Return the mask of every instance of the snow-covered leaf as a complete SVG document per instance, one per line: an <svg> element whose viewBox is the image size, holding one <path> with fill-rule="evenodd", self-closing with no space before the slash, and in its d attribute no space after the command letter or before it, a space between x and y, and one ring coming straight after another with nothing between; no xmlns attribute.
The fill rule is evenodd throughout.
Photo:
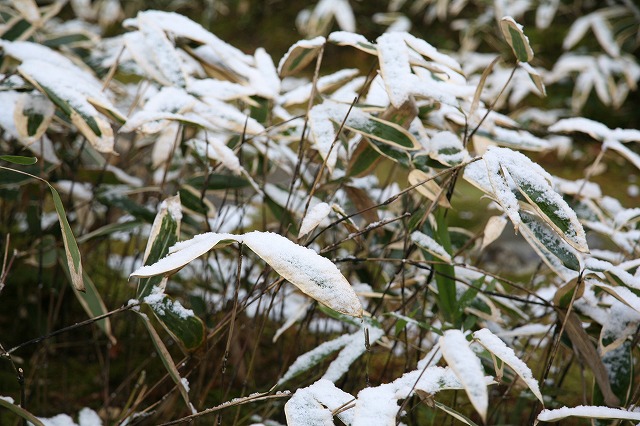
<svg viewBox="0 0 640 426"><path fill-rule="evenodd" d="M517 59L521 62L529 62L533 59L534 54L529 43L528 37L524 35L522 26L516 22L511 16L505 16L500 21L500 28L505 39L513 51Z"/></svg>
<svg viewBox="0 0 640 426"><path fill-rule="evenodd" d="M336 44L340 46L349 46L354 47L360 50L373 55L377 55L377 49L374 43L369 42L364 36L352 32L342 31L337 31L329 34L327 40L332 43Z"/></svg>
<svg viewBox="0 0 640 426"><path fill-rule="evenodd" d="M362 317L362 306L352 287L336 266L328 259L319 255L313 250L297 245L286 238L274 233L254 231L243 235L240 240L265 261L279 274L312 298L338 312L357 317Z"/></svg>
<svg viewBox="0 0 640 426"><path fill-rule="evenodd" d="M304 372L310 370L316 366L332 353L340 350L338 356L331 363L322 377L323 379L335 382L341 378L348 370L352 363L358 359L366 350L363 330L359 330L351 334L345 334L335 339L325 342L308 352L298 357L278 382L278 384L284 383ZM374 343L384 335L384 331L376 327L369 327L369 344Z"/></svg>
<svg viewBox="0 0 640 426"><path fill-rule="evenodd" d="M175 341L181 343L182 347L188 351L192 351L201 345L204 340L205 332L204 323L196 316L192 310L184 308L178 300L174 300L162 292L162 289L155 287L152 292L141 300L150 307L168 333L173 337Z"/></svg>
<svg viewBox="0 0 640 426"><path fill-rule="evenodd" d="M449 367L453 370L463 386L473 406L484 421L486 420L488 408L488 391L483 368L479 359L469 346L469 343L462 332L458 330L447 330L440 339L439 342L443 357Z"/></svg>
<svg viewBox="0 0 640 426"><path fill-rule="evenodd" d="M447 263L451 263L452 261L451 255L447 252L443 246L438 243L432 238L425 234L419 231L414 231L411 235L411 240L417 245L432 255L442 260Z"/></svg>
<svg viewBox="0 0 640 426"><path fill-rule="evenodd" d="M292 45L281 60L278 66L278 72L281 77L283 77L296 74L312 61L316 58L326 41L324 37L320 36L310 40L301 40Z"/></svg>
<svg viewBox="0 0 640 426"><path fill-rule="evenodd" d="M330 205L326 203L322 202L310 208L305 217L303 218L298 235L298 238L300 238L312 231L328 216L332 209Z"/></svg>
<svg viewBox="0 0 640 426"><path fill-rule="evenodd" d="M513 350L506 345L503 341L492 333L488 329L484 328L473 333L473 337L487 350L512 368L516 374L520 377L538 400L544 405L544 402L539 388L538 381L534 378L531 370L524 362L517 357Z"/></svg>
<svg viewBox="0 0 640 426"><path fill-rule="evenodd" d="M52 120L55 110L54 105L46 98L37 91L32 93L23 93L19 98L14 110L14 118L17 131L20 137L27 144L31 144L38 140L44 134Z"/></svg>
<svg viewBox="0 0 640 426"><path fill-rule="evenodd" d="M143 266L139 268L130 275L133 277L151 277L157 275L172 273L180 269L195 259L216 247L222 247L237 241L241 237L230 234L220 234L209 232L203 234L195 235L192 239L175 244L169 250L169 255L163 258L151 265Z"/></svg>
<svg viewBox="0 0 640 426"><path fill-rule="evenodd" d="M537 416L536 423L541 422L555 422L566 419L568 417L576 417L592 419L607 419L612 420L616 419L625 420L640 421L640 412L627 411L627 410L602 406L578 406L574 407L564 407L557 409L546 409L541 411Z"/></svg>
<svg viewBox="0 0 640 426"><path fill-rule="evenodd" d="M292 426L324 425L329 426L334 426L333 416L333 412L346 406L354 400L353 396L337 388L332 382L325 379L321 379L313 384L305 388L298 389L287 402L284 408L287 421L287 425ZM346 425L351 425L353 421L353 416L354 410L349 409L343 410L336 416Z"/></svg>
<svg viewBox="0 0 640 426"><path fill-rule="evenodd" d="M588 252L588 247L584 230L575 213L564 200L561 195L554 191L551 185L552 180L550 175L541 167L520 153L504 148L490 147L484 157L486 163L492 164L493 171L499 164L499 170L504 175L508 174L515 184L520 193L525 197L529 204L540 216L550 226L568 243L577 250L581 252ZM499 181L499 177L494 174L489 176L492 182ZM504 192L508 190L504 182L501 189L497 186L498 191ZM517 212L511 214L507 211L512 221ZM509 197L511 206L513 198Z"/></svg>
<svg viewBox="0 0 640 426"><path fill-rule="evenodd" d="M469 155L458 136L452 132L446 131L435 133L430 142L431 150L430 155L436 160L447 166L455 166L469 159Z"/></svg>
<svg viewBox="0 0 640 426"><path fill-rule="evenodd" d="M547 257L550 255L557 257L564 266L574 271L579 271L581 266L580 257L574 248L569 245L545 222L541 220L538 216L524 212L520 212L521 221L520 232L544 261L551 262L550 266L553 268L554 262Z"/></svg>

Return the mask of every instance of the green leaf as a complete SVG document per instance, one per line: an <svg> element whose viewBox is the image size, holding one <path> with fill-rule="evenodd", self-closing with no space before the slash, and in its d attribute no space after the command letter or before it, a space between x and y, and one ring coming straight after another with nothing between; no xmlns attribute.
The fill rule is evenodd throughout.
<svg viewBox="0 0 640 426"><path fill-rule="evenodd" d="M143 265L150 265L155 263L167 255L169 248L177 242L179 235L181 215L181 205L179 196L175 196L167 199L161 204L159 211L153 223L145 251ZM136 295L138 299L141 300L150 294L155 286L160 286L163 288L163 276L152 276L154 277L141 278L138 283Z"/></svg>
<svg viewBox="0 0 640 426"><path fill-rule="evenodd" d="M527 37L523 34L522 26L515 22L512 17L507 16L502 18L500 21L500 28L505 39L513 51L517 59L521 62L530 62L534 56L533 50L532 50Z"/></svg>
<svg viewBox="0 0 640 426"><path fill-rule="evenodd" d="M406 150L417 150L423 148L413 134L398 124L376 117L366 114L366 120L347 120L343 127L361 134L371 139L391 146L395 148Z"/></svg>
<svg viewBox="0 0 640 426"><path fill-rule="evenodd" d="M52 103L39 92L23 93L18 99L14 112L14 119L17 131L21 138L27 145L36 142L45 132L49 126L55 113L55 109Z"/></svg>
<svg viewBox="0 0 640 426"><path fill-rule="evenodd" d="M85 271L83 271L83 281L85 288L84 292L79 291L74 287L74 293L86 313L88 314L89 318L94 318L98 316L106 314L108 311L93 281ZM110 319L107 317L96 322L97 326L103 331L113 345L117 344L117 340L113 334ZM70 278L70 272L68 267L64 262L60 262L66 275ZM63 258L60 255L60 260Z"/></svg>
<svg viewBox="0 0 640 426"><path fill-rule="evenodd" d="M138 315L142 320L150 336L158 354L169 375L177 387L185 403L190 410L192 407L188 395L188 391L185 386L174 362L169 352L157 332L154 328L149 319L144 313L137 312Z"/></svg>
<svg viewBox="0 0 640 426"><path fill-rule="evenodd" d="M54 187L47 183L49 186L53 199L54 204L58 217L61 228L67 263L69 270L72 284L77 291L85 291L84 279L82 270L81 255L75 238L66 217L66 213L61 199L58 193Z"/></svg>
<svg viewBox="0 0 640 426"><path fill-rule="evenodd" d="M14 164L23 165L32 165L36 163L38 158L34 157L21 156L11 155L0 155L0 159Z"/></svg>
<svg viewBox="0 0 640 426"><path fill-rule="evenodd" d="M187 351L192 351L201 345L204 340L205 331L203 322L190 310L184 308L179 301L173 300L165 294L152 294L143 300L150 306L154 313L166 330L176 341L181 343Z"/></svg>
<svg viewBox="0 0 640 426"><path fill-rule="evenodd" d="M455 270L452 264L444 263L434 263L435 276L438 292L437 300L438 306L442 313L443 319L457 327L459 325L461 310L457 303L457 299L455 279ZM435 213L437 229L434 238L449 254L451 250L451 244L447 221L447 210L443 208L438 208Z"/></svg>
<svg viewBox="0 0 640 426"><path fill-rule="evenodd" d="M3 407L25 420L31 422L35 426L45 426L43 422L41 421L35 416L29 412L17 405L7 400L6 397L0 397L0 407Z"/></svg>
<svg viewBox="0 0 640 426"><path fill-rule="evenodd" d="M578 272L581 268L580 260L575 249L568 244L545 222L536 216L522 211L521 210L520 215L522 221L519 230L535 251L540 255L543 260L550 260L548 256L553 256L559 259L563 266ZM553 262L549 265L553 268Z"/></svg>
<svg viewBox="0 0 640 426"><path fill-rule="evenodd" d="M348 168L348 176L357 177L369 174L380 159L380 153L375 149L365 140L361 140L350 158Z"/></svg>

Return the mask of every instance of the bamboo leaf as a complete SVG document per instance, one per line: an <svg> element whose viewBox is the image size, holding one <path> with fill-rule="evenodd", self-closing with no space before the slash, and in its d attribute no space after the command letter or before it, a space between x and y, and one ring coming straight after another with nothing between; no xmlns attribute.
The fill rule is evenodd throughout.
<svg viewBox="0 0 640 426"><path fill-rule="evenodd" d="M471 349L467 340L462 332L458 330L447 330L440 339L439 342L443 357L446 361L448 366L452 369L463 386L468 396L470 401L484 422L486 422L488 407L488 392L483 369L480 360Z"/></svg>
<svg viewBox="0 0 640 426"><path fill-rule="evenodd" d="M344 127L348 129L361 134L371 139L391 146L397 148L405 150L417 150L423 148L413 134L398 124L376 117L366 114L362 118L358 117L351 120L347 119Z"/></svg>
<svg viewBox="0 0 640 426"><path fill-rule="evenodd" d="M36 163L37 161L37 157L18 156L14 155L0 155L0 160L3 160L14 164L23 165L32 165Z"/></svg>
<svg viewBox="0 0 640 426"><path fill-rule="evenodd" d="M413 186L416 185L415 189L422 195L434 202L437 202L441 206L447 208L451 208L451 205L445 195L443 190L435 181L432 176L418 169L414 169L408 174L408 183ZM420 182L424 182L422 184L418 185Z"/></svg>
<svg viewBox="0 0 640 426"><path fill-rule="evenodd" d="M53 104L39 92L28 93L30 94L25 93L20 96L14 110L14 121L20 138L27 144L33 143L43 135L49 126L55 112Z"/></svg>
<svg viewBox="0 0 640 426"><path fill-rule="evenodd" d="M435 400L434 403L435 407L443 411L456 419L461 422L470 426L478 426L477 424L467 417L455 410Z"/></svg>
<svg viewBox="0 0 640 426"><path fill-rule="evenodd" d="M240 240L265 261L280 275L310 297L338 312L357 317L362 317L362 305L350 284L335 265L328 259L319 255L313 250L300 246L277 234L266 232L259 232L255 231L243 235Z"/></svg>
<svg viewBox="0 0 640 426"><path fill-rule="evenodd" d="M77 243L66 217L66 213L61 199L57 191L54 187L47 183L49 186L58 218L61 228L67 263L70 273L72 284L76 290L84 292L85 288L82 269L81 256Z"/></svg>
<svg viewBox="0 0 640 426"><path fill-rule="evenodd" d="M433 239L427 235L419 231L416 231L411 234L411 240L418 246L432 255L444 261L444 262L451 263L452 259L449 253L445 249L445 248L438 243Z"/></svg>
<svg viewBox="0 0 640 426"><path fill-rule="evenodd" d="M534 377L532 372L528 366L515 355L514 351L510 348L499 338L492 333L488 329L484 328L473 333L474 338L493 355L499 358L505 363L511 367L516 374L521 378L540 402L544 405L543 398L539 388L538 382Z"/></svg>
<svg viewBox="0 0 640 426"><path fill-rule="evenodd" d="M550 410L546 409L540 412L537 417L535 424L539 422L556 422L571 417L576 417L592 419L602 419L615 420L613 419L639 421L640 419L640 413L616 408L612 408L604 406L578 406L576 407L565 407Z"/></svg>
<svg viewBox="0 0 640 426"><path fill-rule="evenodd" d="M301 40L292 45L280 61L278 68L278 72L281 77L284 77L296 74L317 57L326 41L324 37L320 36L309 40Z"/></svg>
<svg viewBox="0 0 640 426"><path fill-rule="evenodd" d="M188 391L170 354L163 342L146 315L142 313L138 313L138 315L142 320L151 338L153 344L159 356L169 375L177 387L186 405L191 411L195 411L189 400Z"/></svg>
<svg viewBox="0 0 640 426"><path fill-rule="evenodd" d="M197 235L189 240L177 243L169 249L169 255L163 258L151 265L144 266L138 269L131 274L132 277L149 277L164 274L170 274L180 269L190 262L214 248L228 245L238 240L239 237L231 234L218 234L211 232Z"/></svg>
<svg viewBox="0 0 640 426"><path fill-rule="evenodd" d="M533 51L530 46L528 38L524 35L522 26L516 22L511 16L505 16L500 21L500 28L505 39L513 51L517 59L521 62L529 62L533 59L534 55Z"/></svg>
<svg viewBox="0 0 640 426"><path fill-rule="evenodd" d="M163 201L160 206L159 211L154 220L150 233L144 255L143 262L144 265L152 265L168 254L169 248L175 244L179 236L180 224L182 216L180 198L179 196L173 196ZM151 294L153 288L157 286L164 289L164 278L159 276L153 277L146 277L139 280L136 293L139 300Z"/></svg>
<svg viewBox="0 0 640 426"><path fill-rule="evenodd" d="M351 156L348 167L348 176L357 177L368 175L373 169L380 159L381 157L380 153L375 149L371 145L366 139L359 142L357 147Z"/></svg>
<svg viewBox="0 0 640 426"><path fill-rule="evenodd" d="M503 231L507 223L507 219L502 215L500 216L492 216L488 221L484 229L481 247L481 250L483 250L490 244L499 238Z"/></svg>
<svg viewBox="0 0 640 426"><path fill-rule="evenodd" d="M524 212L520 212L520 216L522 220L520 230L522 234L535 251L553 268L554 261L548 257L551 256L559 259L563 266L575 271L579 271L581 267L581 260L576 250L563 239L544 221L535 215Z"/></svg>
<svg viewBox="0 0 640 426"><path fill-rule="evenodd" d="M22 408L18 405L14 404L12 398L0 396L0 407L3 407L25 420L31 422L35 426L45 426L43 422L34 415Z"/></svg>
<svg viewBox="0 0 640 426"><path fill-rule="evenodd" d="M187 351L192 351L201 345L204 340L204 323L196 316L192 310L184 308L178 300L172 300L168 295L161 293L153 293L145 297L143 301L149 305L165 329L176 341L181 343Z"/></svg>

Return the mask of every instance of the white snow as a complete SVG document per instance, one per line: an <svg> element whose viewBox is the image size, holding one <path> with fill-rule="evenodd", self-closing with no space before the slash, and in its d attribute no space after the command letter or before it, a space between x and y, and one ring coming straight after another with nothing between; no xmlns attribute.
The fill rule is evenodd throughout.
<svg viewBox="0 0 640 426"><path fill-rule="evenodd" d="M328 216L332 209L330 205L324 202L322 202L309 209L300 226L300 229L298 234L298 238L300 238L312 231Z"/></svg>
<svg viewBox="0 0 640 426"><path fill-rule="evenodd" d="M362 316L362 307L358 298L350 284L335 265L328 259L305 247L297 245L286 238L274 233L254 231L243 235L242 242L264 260L278 273L305 293L319 302L339 312L358 317Z"/></svg>
<svg viewBox="0 0 640 426"><path fill-rule="evenodd" d="M448 263L451 263L452 261L450 254L445 250L445 248L438 243L432 238L425 234L419 231L414 231L411 235L411 240L417 245L430 253L435 256Z"/></svg>
<svg viewBox="0 0 640 426"><path fill-rule="evenodd" d="M484 420L486 417L488 406L488 391L483 368L479 359L469 346L469 343L462 332L458 330L446 330L439 341L440 348L442 352L443 357L458 379L463 386L473 406Z"/></svg>
<svg viewBox="0 0 640 426"><path fill-rule="evenodd" d="M584 406L571 407L565 407L550 410L548 409L541 411L537 418L538 421L552 422L561 420L567 417L584 417L589 418L612 419L640 420L640 412L631 412L626 410L600 406Z"/></svg>
<svg viewBox="0 0 640 426"><path fill-rule="evenodd" d="M514 351L510 348L499 338L492 333L488 329L484 328L473 333L473 337L491 353L499 358L513 369L516 373L525 383L540 402L544 404L543 398L540 392L538 382L534 377L529 367L515 355Z"/></svg>

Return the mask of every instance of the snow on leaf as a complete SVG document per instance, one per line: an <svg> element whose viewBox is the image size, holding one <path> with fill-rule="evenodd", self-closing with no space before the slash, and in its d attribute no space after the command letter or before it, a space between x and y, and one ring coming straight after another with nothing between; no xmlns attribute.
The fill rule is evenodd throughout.
<svg viewBox="0 0 640 426"><path fill-rule="evenodd" d="M620 154L630 162L637 168L640 169L640 155L628 148L620 142L616 140L606 140L603 145L603 149L610 149Z"/></svg>
<svg viewBox="0 0 640 426"><path fill-rule="evenodd" d="M622 409L600 406L577 406L575 407L565 407L550 410L548 409L543 410L537 415L536 423L541 422L556 422L571 417L576 417L596 419L615 419L640 421L640 412L633 412Z"/></svg>
<svg viewBox="0 0 640 426"><path fill-rule="evenodd" d="M338 312L357 317L362 317L362 305L350 284L335 265L328 259L319 255L314 251L305 247L297 245L286 238L274 233L254 231L243 235L242 242L270 265L280 275L310 297Z"/></svg>
<svg viewBox="0 0 640 426"><path fill-rule="evenodd" d="M55 110L54 105L46 98L37 91L32 93L24 93L19 97L14 110L14 116L15 126L18 133L23 142L28 145L39 139L44 134L52 120Z"/></svg>
<svg viewBox="0 0 640 426"><path fill-rule="evenodd" d="M326 203L322 202L309 209L306 215L302 221L298 235L298 238L300 238L312 231L328 216L332 209L330 205Z"/></svg>
<svg viewBox="0 0 640 426"><path fill-rule="evenodd" d="M288 425L293 426L325 425L330 426L334 426L333 416L333 412L344 407L354 400L353 396L339 389L331 382L325 379L321 379L313 384L305 388L298 389L285 405L285 414ZM353 410L345 410L336 415L344 424L349 425L353 422Z"/></svg>
<svg viewBox="0 0 640 426"><path fill-rule="evenodd" d="M621 302L637 312L640 313L640 299L637 295L627 288L622 286L612 286L599 282L595 282L594 285L598 286L613 296Z"/></svg>
<svg viewBox="0 0 640 426"><path fill-rule="evenodd" d="M556 272L561 273L563 271L557 271L556 262L551 256L557 258L563 266L574 271L579 271L581 266L581 261L575 249L564 241L548 224L535 215L524 212L520 212L522 222L520 230L527 241L543 260Z"/></svg>
<svg viewBox="0 0 640 426"><path fill-rule="evenodd" d="M408 101L411 94L417 83L417 77L412 74L409 62L409 49L403 37L400 33L385 33L377 39L378 53L381 74L388 94L391 102L394 107L399 108Z"/></svg>
<svg viewBox="0 0 640 426"><path fill-rule="evenodd" d="M344 85L349 80L360 73L357 69L343 69L331 74L321 77L317 80L316 89L318 93L322 93L333 90ZM286 93L279 98L278 102L285 106L289 106L297 104L301 104L307 102L313 90L313 83L309 83L300 86Z"/></svg>
<svg viewBox="0 0 640 426"><path fill-rule="evenodd" d="M430 141L431 151L430 155L438 161L448 166L452 166L457 165L469 159L469 153L464 149L461 139L455 134L448 131L443 131L435 134Z"/></svg>
<svg viewBox="0 0 640 426"><path fill-rule="evenodd" d="M440 339L439 342L443 357L449 366L455 373L460 382L463 386L468 396L471 403L484 421L486 420L488 405L488 392L484 374L483 368L479 359L471 349L467 340L462 332L458 330L447 330Z"/></svg>
<svg viewBox="0 0 640 426"><path fill-rule="evenodd" d="M67 115L99 153L112 153L114 144L113 131L109 123L101 117L96 109L92 104L97 102L108 107L110 111L116 111L107 98L102 93L100 87L92 86L92 81L68 69L59 68L54 65L35 59L31 59L21 64L18 68L19 72L42 92Z"/></svg>
<svg viewBox="0 0 640 426"><path fill-rule="evenodd" d="M286 382L304 372L313 368L333 352L341 350L337 357L329 366L322 378L334 382L340 379L344 373L346 373L351 364L366 351L363 331L359 330L352 334L345 334L339 337L321 344L297 358L278 382L278 385ZM370 343L377 341L385 332L377 327L369 327L369 339Z"/></svg>
<svg viewBox="0 0 640 426"><path fill-rule="evenodd" d="M337 31L330 33L327 39L330 42L336 44L340 46L349 46L354 47L365 52L373 55L377 55L377 50L375 44L371 43L364 36L352 32L342 31Z"/></svg>
<svg viewBox="0 0 640 426"><path fill-rule="evenodd" d="M411 235L411 239L414 243L434 256L450 264L452 261L451 255L438 243L434 239L423 233L419 231L414 231Z"/></svg>
<svg viewBox="0 0 640 426"><path fill-rule="evenodd" d="M505 39L513 51L517 59L521 62L529 62L533 59L534 54L529 43L528 37L524 35L522 26L516 22L511 16L505 16L500 21L500 28Z"/></svg>
<svg viewBox="0 0 640 426"><path fill-rule="evenodd" d="M218 245L222 246L227 245L234 241L238 241L241 237L229 234L220 234L209 232L203 234L195 235L192 239L177 243L169 249L169 255L161 259L157 262L151 265L143 266L139 268L130 275L133 277L149 277L162 274L166 274L174 272Z"/></svg>
<svg viewBox="0 0 640 426"><path fill-rule="evenodd" d="M320 36L309 40L301 40L292 45L287 52L281 59L278 65L278 72L281 77L283 77L296 74L298 72L316 58L326 41L324 37Z"/></svg>
<svg viewBox="0 0 640 426"><path fill-rule="evenodd" d="M474 338L491 353L499 358L513 369L516 374L521 378L540 402L544 404L542 396L540 392L538 382L534 377L529 367L515 355L514 351L510 348L499 338L492 333L488 329L484 328L473 333Z"/></svg>
<svg viewBox="0 0 640 426"><path fill-rule="evenodd" d="M144 38L144 42L142 45L144 49L144 53L147 58L151 57L154 65L164 78L163 85L167 81L171 85L182 87L186 86L187 75L181 65L182 61L173 45L167 37L164 31L145 15L141 15L138 19L139 29Z"/></svg>
<svg viewBox="0 0 640 426"><path fill-rule="evenodd" d="M568 243L577 250L581 252L588 252L585 232L575 213L564 200L561 195L554 191L551 185L552 177L541 167L522 154L505 148L490 147L484 157L485 161L491 162L493 171L499 166L504 175L505 169L520 192L539 215L550 226Z"/></svg>

